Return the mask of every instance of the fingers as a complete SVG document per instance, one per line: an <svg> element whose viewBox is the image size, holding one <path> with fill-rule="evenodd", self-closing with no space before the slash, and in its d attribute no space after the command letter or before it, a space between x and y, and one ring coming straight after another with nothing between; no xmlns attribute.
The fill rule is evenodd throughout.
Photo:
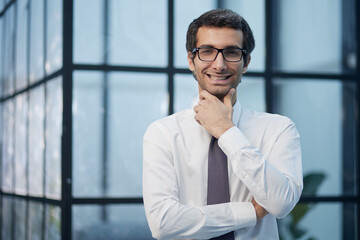
<svg viewBox="0 0 360 240"><path fill-rule="evenodd" d="M193 108L195 113L196 113L194 117L194 118L196 121L197 122L201 125L202 125L199 118L198 114L200 110L199 108L201 107L198 105L197 105Z"/></svg>
<svg viewBox="0 0 360 240"><path fill-rule="evenodd" d="M254 198L253 197L252 201L251 201L254 207L256 212L257 220L259 220L266 216L268 213L262 206L258 204Z"/></svg>
<svg viewBox="0 0 360 240"><path fill-rule="evenodd" d="M204 90L200 92L199 96L200 100L202 100L216 98L216 97L208 92L209 91Z"/></svg>
<svg viewBox="0 0 360 240"><path fill-rule="evenodd" d="M204 90L200 92L199 96L200 100L213 99L217 99L217 97L208 92L209 91ZM235 88L231 88L225 96L224 99L224 103L227 104L232 103L232 97L235 92Z"/></svg>
<svg viewBox="0 0 360 240"><path fill-rule="evenodd" d="M198 119L197 115L195 115L194 118L197 123L201 125L202 125L200 121Z"/></svg>

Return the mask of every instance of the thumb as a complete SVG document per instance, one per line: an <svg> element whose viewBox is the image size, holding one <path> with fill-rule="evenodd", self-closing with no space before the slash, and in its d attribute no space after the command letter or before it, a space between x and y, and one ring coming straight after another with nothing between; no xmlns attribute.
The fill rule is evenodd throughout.
<svg viewBox="0 0 360 240"><path fill-rule="evenodd" d="M232 87L226 95L225 94L224 100L224 104L228 107L232 107L232 97L235 91L234 87L233 89Z"/></svg>

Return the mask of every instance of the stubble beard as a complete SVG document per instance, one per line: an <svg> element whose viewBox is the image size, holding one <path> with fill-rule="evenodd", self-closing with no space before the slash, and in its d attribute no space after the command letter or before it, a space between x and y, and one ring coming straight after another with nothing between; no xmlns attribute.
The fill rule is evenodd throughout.
<svg viewBox="0 0 360 240"><path fill-rule="evenodd" d="M199 85L202 89L207 91L211 94L218 98L219 100L223 102L224 97L228 94L229 91L233 88L237 89L237 87L241 82L241 77L243 76L239 76L240 79L239 80L237 84L236 85L236 86L231 85L229 89L226 90L226 92L222 91L223 92L216 92L212 91L204 86L201 86ZM192 73L192 74L194 78L198 83L199 84L196 74L193 70Z"/></svg>

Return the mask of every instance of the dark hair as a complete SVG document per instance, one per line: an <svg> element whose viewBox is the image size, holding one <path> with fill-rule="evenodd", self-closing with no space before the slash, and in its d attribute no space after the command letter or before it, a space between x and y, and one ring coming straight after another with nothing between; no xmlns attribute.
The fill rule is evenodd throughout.
<svg viewBox="0 0 360 240"><path fill-rule="evenodd" d="M225 27L229 27L238 30L242 30L244 37L244 46L242 47L246 49L246 54L244 58L245 65L248 64L248 57L253 50L255 46L255 42L252 31L245 19L236 13L231 10L227 9L216 9L207 12L203 14L192 22L189 26L187 31L186 44L186 48L187 52L191 52L196 46L197 41L196 36L199 28L203 26Z"/></svg>

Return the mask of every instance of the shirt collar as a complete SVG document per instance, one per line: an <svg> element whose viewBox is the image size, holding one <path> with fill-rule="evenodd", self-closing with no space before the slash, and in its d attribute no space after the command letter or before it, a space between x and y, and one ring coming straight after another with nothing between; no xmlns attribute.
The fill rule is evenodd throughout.
<svg viewBox="0 0 360 240"><path fill-rule="evenodd" d="M233 113L232 120L234 124L238 126L239 124L240 119L241 115L242 108L238 100L237 100L234 106L233 107Z"/></svg>

